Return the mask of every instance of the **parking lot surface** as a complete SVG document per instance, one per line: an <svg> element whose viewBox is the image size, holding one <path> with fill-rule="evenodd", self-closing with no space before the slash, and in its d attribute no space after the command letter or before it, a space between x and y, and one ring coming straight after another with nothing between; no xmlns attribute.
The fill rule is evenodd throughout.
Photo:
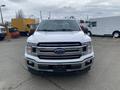
<svg viewBox="0 0 120 90"><path fill-rule="evenodd" d="M24 48L26 44L26 38L24 38L14 39L9 42L5 41L1 41L0 44L0 90L120 90L120 39L115 39L104 37L93 37L93 43L95 54L95 61L92 68L90 72L86 73L82 73L76 74L75 73L64 75L41 75L37 76L30 74L25 66L24 57Z"/></svg>

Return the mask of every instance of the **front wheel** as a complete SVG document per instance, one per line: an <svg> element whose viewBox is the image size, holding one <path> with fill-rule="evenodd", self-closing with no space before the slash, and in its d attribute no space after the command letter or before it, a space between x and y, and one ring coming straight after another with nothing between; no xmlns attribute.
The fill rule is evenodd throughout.
<svg viewBox="0 0 120 90"><path fill-rule="evenodd" d="M113 35L114 38L118 38L120 36L120 32L114 32Z"/></svg>
<svg viewBox="0 0 120 90"><path fill-rule="evenodd" d="M87 73L88 72L91 70L91 66L88 67L83 70L83 71Z"/></svg>
<svg viewBox="0 0 120 90"><path fill-rule="evenodd" d="M28 66L28 71L33 75L40 75L40 72L29 67Z"/></svg>
<svg viewBox="0 0 120 90"><path fill-rule="evenodd" d="M92 34L89 30L87 33L88 36L92 36Z"/></svg>

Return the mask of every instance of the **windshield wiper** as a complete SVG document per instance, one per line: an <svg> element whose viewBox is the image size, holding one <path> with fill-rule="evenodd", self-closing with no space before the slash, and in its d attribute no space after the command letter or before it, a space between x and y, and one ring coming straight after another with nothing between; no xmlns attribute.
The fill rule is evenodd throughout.
<svg viewBox="0 0 120 90"><path fill-rule="evenodd" d="M55 31L53 32L60 31L79 31L79 30L67 29L58 29L54 30L50 29L51 30L45 29L41 29L43 30L37 30L40 31L46 31L50 32Z"/></svg>
<svg viewBox="0 0 120 90"><path fill-rule="evenodd" d="M55 30L50 30L45 29L41 30L37 30L40 31L57 31Z"/></svg>
<svg viewBox="0 0 120 90"><path fill-rule="evenodd" d="M58 31L76 31L78 30L68 29L58 29Z"/></svg>
<svg viewBox="0 0 120 90"><path fill-rule="evenodd" d="M74 31L71 29L56 29L59 31Z"/></svg>

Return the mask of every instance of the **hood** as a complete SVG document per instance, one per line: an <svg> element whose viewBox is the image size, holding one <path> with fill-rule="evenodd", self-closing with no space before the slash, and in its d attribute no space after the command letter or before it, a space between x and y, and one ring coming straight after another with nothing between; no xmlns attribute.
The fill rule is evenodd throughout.
<svg viewBox="0 0 120 90"><path fill-rule="evenodd" d="M37 43L42 42L82 42L80 43L91 41L91 39L88 35L84 34L82 31L78 31L66 32L68 31L64 32L46 32L40 31L42 32L38 31L40 32L36 31L33 35L28 38L27 42Z"/></svg>

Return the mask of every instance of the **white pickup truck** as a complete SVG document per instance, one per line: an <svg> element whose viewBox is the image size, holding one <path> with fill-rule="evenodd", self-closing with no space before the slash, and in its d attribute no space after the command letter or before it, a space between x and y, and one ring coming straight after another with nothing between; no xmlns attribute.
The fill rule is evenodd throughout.
<svg viewBox="0 0 120 90"><path fill-rule="evenodd" d="M39 25L37 29L34 34L30 36L27 40L27 44L25 50L25 57L27 66L29 71L33 73L34 72L39 72L43 71L50 72L66 72L79 71L84 70L89 71L93 62L94 58L94 54L91 42L91 38L81 30L81 29L76 21L77 20L43 20Z"/></svg>

